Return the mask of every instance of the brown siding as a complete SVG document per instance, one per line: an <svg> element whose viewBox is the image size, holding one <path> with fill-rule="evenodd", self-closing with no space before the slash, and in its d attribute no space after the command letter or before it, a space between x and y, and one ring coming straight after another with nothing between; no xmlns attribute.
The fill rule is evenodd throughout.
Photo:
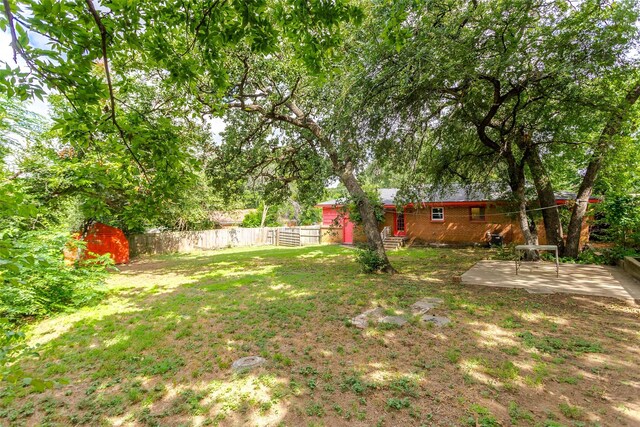
<svg viewBox="0 0 640 427"><path fill-rule="evenodd" d="M466 244L471 243L488 243L487 233L502 235L506 244L513 243L520 244L524 242L521 230L515 218L501 213L504 208L490 204L485 211L485 221L472 221L470 217L470 206L444 206L444 221L431 221L431 214L430 207L419 209L405 209L405 226L408 239L432 243ZM393 232L394 212L386 212L383 226L389 226ZM538 228L539 244L546 244L546 237L544 227L541 219ZM589 226L585 221L582 232L582 245L588 241Z"/></svg>
<svg viewBox="0 0 640 427"><path fill-rule="evenodd" d="M513 243L518 244L525 242L515 217L503 214L505 207L489 204L485 211L486 222L470 221L470 206L444 206L444 221L431 221L430 207L418 209L405 209L405 226L407 239L414 242L458 244L487 243L487 232L503 235L505 244ZM323 231L322 243L342 243L342 232L341 227L329 227L334 232L331 237ZM379 226L379 230L388 225L393 233L394 211L386 211L384 222ZM360 225L356 225L354 229L354 243L366 242L366 237ZM539 244L546 244L546 239L544 227L541 219L538 228ZM584 222L582 233L581 244L588 242L589 232L588 220Z"/></svg>
<svg viewBox="0 0 640 427"><path fill-rule="evenodd" d="M321 244L341 244L343 240L343 232L342 227L337 227L321 225Z"/></svg>
<svg viewBox="0 0 640 427"><path fill-rule="evenodd" d="M487 232L500 234L504 237L505 243L509 243L520 237L516 232L517 228L507 216L500 214L496 208L492 206L487 207L485 211L486 221L470 221L470 208L466 206L444 206L444 221L431 221L431 214L430 207L405 211L405 219L407 238L423 241L429 243L449 243L454 244L487 242ZM385 224L390 226L393 231L393 213L387 213Z"/></svg>

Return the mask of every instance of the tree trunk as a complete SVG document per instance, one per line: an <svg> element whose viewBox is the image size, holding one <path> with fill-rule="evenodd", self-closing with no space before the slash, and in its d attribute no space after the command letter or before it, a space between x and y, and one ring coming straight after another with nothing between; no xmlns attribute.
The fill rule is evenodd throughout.
<svg viewBox="0 0 640 427"><path fill-rule="evenodd" d="M553 187L538 151L536 148L532 148L527 159L528 166L533 178L534 183L540 206L544 224L547 244L556 245L561 256L564 254L564 247L563 230Z"/></svg>
<svg viewBox="0 0 640 427"><path fill-rule="evenodd" d="M333 171L345 186L350 195L356 203L362 219L362 223L369 247L376 252L383 262L382 271L389 273L397 273L388 259L379 230L374 208L354 174L351 162L341 157L335 144L323 131L320 125L311 118L297 105L292 98L282 102L296 118L276 113L274 109L268 112L261 107L255 105L249 106L251 112L257 112L271 119L289 123L300 128L306 129L312 133L319 144L326 152L331 162ZM233 107L241 107L246 110L247 106L243 103L234 103ZM317 149L312 143L312 149Z"/></svg>
<svg viewBox="0 0 640 427"><path fill-rule="evenodd" d="M530 245L534 245L538 244L538 238L535 224L531 225L528 217L526 199L524 189L524 182L512 190L517 200L516 200L518 211L517 218L518 216L518 222L522 232L525 244ZM525 251L525 258L527 260L534 261L539 259L539 255L537 251Z"/></svg>
<svg viewBox="0 0 640 427"><path fill-rule="evenodd" d="M638 82L627 94L624 100L620 106L612 115L606 124L600 136L589 163L577 194L568 229L565 256L575 258L579 255L580 249L580 240L582 228L587 210L589 200L592 194L596 179L605 157L610 147L611 142L614 136L619 134L631 108L640 97L640 82Z"/></svg>
<svg viewBox="0 0 640 427"><path fill-rule="evenodd" d="M322 130L320 126L300 109L292 99L284 103L288 109L296 116L297 120L281 116L270 113L273 118L291 123L295 125L309 130L327 153L334 172L345 186L350 195L356 203L362 219L362 223L369 247L377 253L383 263L382 271L393 274L397 272L393 267L388 259L378 227L378 224L373 205L372 205L354 174L351 162L347 159L341 159L335 144Z"/></svg>
<svg viewBox="0 0 640 427"><path fill-rule="evenodd" d="M342 182L352 198L355 202L361 217L364 230L369 248L377 253L384 263L382 271L393 274L397 272L388 259L378 227L378 222L375 213L374 207L354 175L353 172L348 169L339 174Z"/></svg>
<svg viewBox="0 0 640 427"><path fill-rule="evenodd" d="M263 203L263 208L260 226L260 228L263 228L265 224L269 207L268 205L264 204Z"/></svg>
<svg viewBox="0 0 640 427"><path fill-rule="evenodd" d="M509 184L516 202L517 208L517 214L518 222L522 232L525 244L530 245L534 245L538 244L537 230L534 224L530 224L528 215L525 188L525 182L524 166L528 152L525 152L525 158L520 162L516 161L514 156L510 153L506 153L503 155L507 161L509 178ZM539 255L537 251L527 251L525 254L525 259L530 260L535 260L539 259Z"/></svg>

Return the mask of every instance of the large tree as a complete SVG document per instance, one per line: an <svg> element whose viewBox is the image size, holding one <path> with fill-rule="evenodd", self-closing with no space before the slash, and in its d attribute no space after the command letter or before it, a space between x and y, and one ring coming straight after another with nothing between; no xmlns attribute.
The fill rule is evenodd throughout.
<svg viewBox="0 0 640 427"><path fill-rule="evenodd" d="M158 162L171 170L180 170L180 159L185 150L177 139L154 139L155 123L161 123L170 136L179 125L173 120L150 120L126 95L132 81L145 80L159 92L170 92L173 97L164 101L163 112L184 120L188 117L185 106L204 118L223 114L229 108L258 117L252 134L241 140L255 143L249 148L227 143L217 155L226 161L227 172L256 173L289 182L299 181L298 189L318 187L326 176L334 176L342 182L359 208L369 244L383 261L384 271L393 271L385 253L372 206L356 176L358 168L365 159L349 136L347 127L327 122L336 115L328 110L321 83L331 71L325 60L341 45L340 31L344 22L361 18L361 11L345 2L277 0L273 1L213 2L190 1L168 4L142 0L137 2L119 1L97 4L90 0L62 3L26 1L16 7L6 0L4 6L6 23L12 36L14 52L27 63L33 74L12 73L6 89L22 96L42 93L41 84L64 94L70 109L61 119L60 128L80 132L86 141L109 138L109 144L120 144L136 165L142 180L149 181L164 173L155 173ZM46 37L51 49L36 48L29 41L29 32ZM155 152L159 146L163 156L144 156L148 152ZM238 141L233 130L228 130L229 141ZM280 135L268 134L276 123ZM271 179L271 189L284 189ZM227 186L238 180L217 180ZM124 112L129 112L138 119L130 119ZM213 176L231 177L230 173Z"/></svg>
<svg viewBox="0 0 640 427"><path fill-rule="evenodd" d="M549 242L563 248L563 230L555 201L553 179L548 170L546 155L564 144L583 151L591 150L593 139L584 138L588 133L591 137L607 118L610 104L619 104L619 89L633 73L634 63L630 55L637 36L638 7L633 2L623 1L606 3L586 1L577 5L560 1L509 0L492 2L396 2L392 5L384 3L377 10L382 17L372 22L385 24L376 32L384 34L386 43L375 43L368 55L370 72L364 86L381 106L368 121L374 134L388 137L390 153L398 153L401 165L412 165L414 173L410 180L456 179L505 182L509 186L519 213L519 221L527 242L535 243L535 233L528 230L536 223L528 218L527 188L529 180L533 182ZM569 226L580 229L581 222ZM405 149L408 143L414 150Z"/></svg>
<svg viewBox="0 0 640 427"><path fill-rule="evenodd" d="M287 192L289 183L296 181L299 194L318 195L329 179L339 180L344 186L357 209L369 246L381 259L384 271L394 271L386 255L378 226L374 203L366 194L359 174L374 153L367 141L355 139L352 123L353 99L361 96L348 88L351 75L335 65L320 76L308 73L297 64L292 52L284 47L270 57L251 55L241 56L228 70L235 71L237 83L226 95L227 105L230 109L227 115L228 129L216 163L218 167L213 176L233 181L248 172L262 176L266 183L266 188L272 193ZM209 104L206 95L212 92L206 82L201 82L198 98L205 105ZM347 61L343 56L333 61Z"/></svg>

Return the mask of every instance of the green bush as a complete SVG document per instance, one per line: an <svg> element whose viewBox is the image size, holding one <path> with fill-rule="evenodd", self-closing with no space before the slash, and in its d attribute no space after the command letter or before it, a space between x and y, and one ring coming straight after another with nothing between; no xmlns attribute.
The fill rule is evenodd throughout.
<svg viewBox="0 0 640 427"><path fill-rule="evenodd" d="M26 345L24 333L18 330L9 322L5 319L0 319L0 382L6 382L12 384L19 384L23 386L30 386L36 391L42 391L53 386L55 382L33 377L22 370L17 362L21 357L28 356L37 356L35 349Z"/></svg>
<svg viewBox="0 0 640 427"><path fill-rule="evenodd" d="M0 237L0 284L2 288L0 295L0 316L14 322L27 317L37 317L89 304L98 300L103 292L102 287L106 274L106 267L112 263L108 256L77 262L73 265L66 265L63 256L63 251L69 243L80 244L67 232L45 230L25 232L15 229L4 233Z"/></svg>
<svg viewBox="0 0 640 427"><path fill-rule="evenodd" d="M384 259L374 250L368 247L364 246L356 249L356 257L362 268L363 272L368 273L373 273L380 272L385 265Z"/></svg>
<svg viewBox="0 0 640 427"><path fill-rule="evenodd" d="M614 242L616 245L626 249L633 248L640 250L640 197L626 194L611 194L606 197L604 201L596 206L596 213L601 213L601 219L596 222L603 228L600 231L600 237L607 241Z"/></svg>
<svg viewBox="0 0 640 427"><path fill-rule="evenodd" d="M257 228L261 226L263 206L261 204L256 211L246 214L241 224L241 227L250 228ZM278 219L278 211L277 207L270 207L267 212L264 225L266 227L277 227L281 225Z"/></svg>
<svg viewBox="0 0 640 427"><path fill-rule="evenodd" d="M640 257L640 197L626 194L608 194L604 201L596 206L595 211L599 218L596 222L597 230L594 234L600 240L613 243L614 247L597 249L588 248L580 254L576 262L580 263L607 264L614 265L620 260L627 256Z"/></svg>
<svg viewBox="0 0 640 427"><path fill-rule="evenodd" d="M583 251L575 262L582 264L600 264L615 265L619 260L623 259L627 256L636 257L640 257L640 251L632 248L625 248L617 245L611 248L593 249L589 248Z"/></svg>

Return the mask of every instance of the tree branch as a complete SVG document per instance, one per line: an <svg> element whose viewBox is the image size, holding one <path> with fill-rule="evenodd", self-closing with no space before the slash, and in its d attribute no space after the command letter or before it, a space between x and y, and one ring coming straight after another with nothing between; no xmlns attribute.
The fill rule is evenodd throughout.
<svg viewBox="0 0 640 427"><path fill-rule="evenodd" d="M117 129L122 140L134 160L140 169L147 182L150 182L145 169L139 160L129 143L126 135L123 129L117 121L116 112L116 103L109 65L107 46L107 40L108 34L103 22L94 5L92 0L86 0L86 3L95 22L99 30L101 41L101 47L103 59L106 78L108 87L109 95L111 121Z"/></svg>

